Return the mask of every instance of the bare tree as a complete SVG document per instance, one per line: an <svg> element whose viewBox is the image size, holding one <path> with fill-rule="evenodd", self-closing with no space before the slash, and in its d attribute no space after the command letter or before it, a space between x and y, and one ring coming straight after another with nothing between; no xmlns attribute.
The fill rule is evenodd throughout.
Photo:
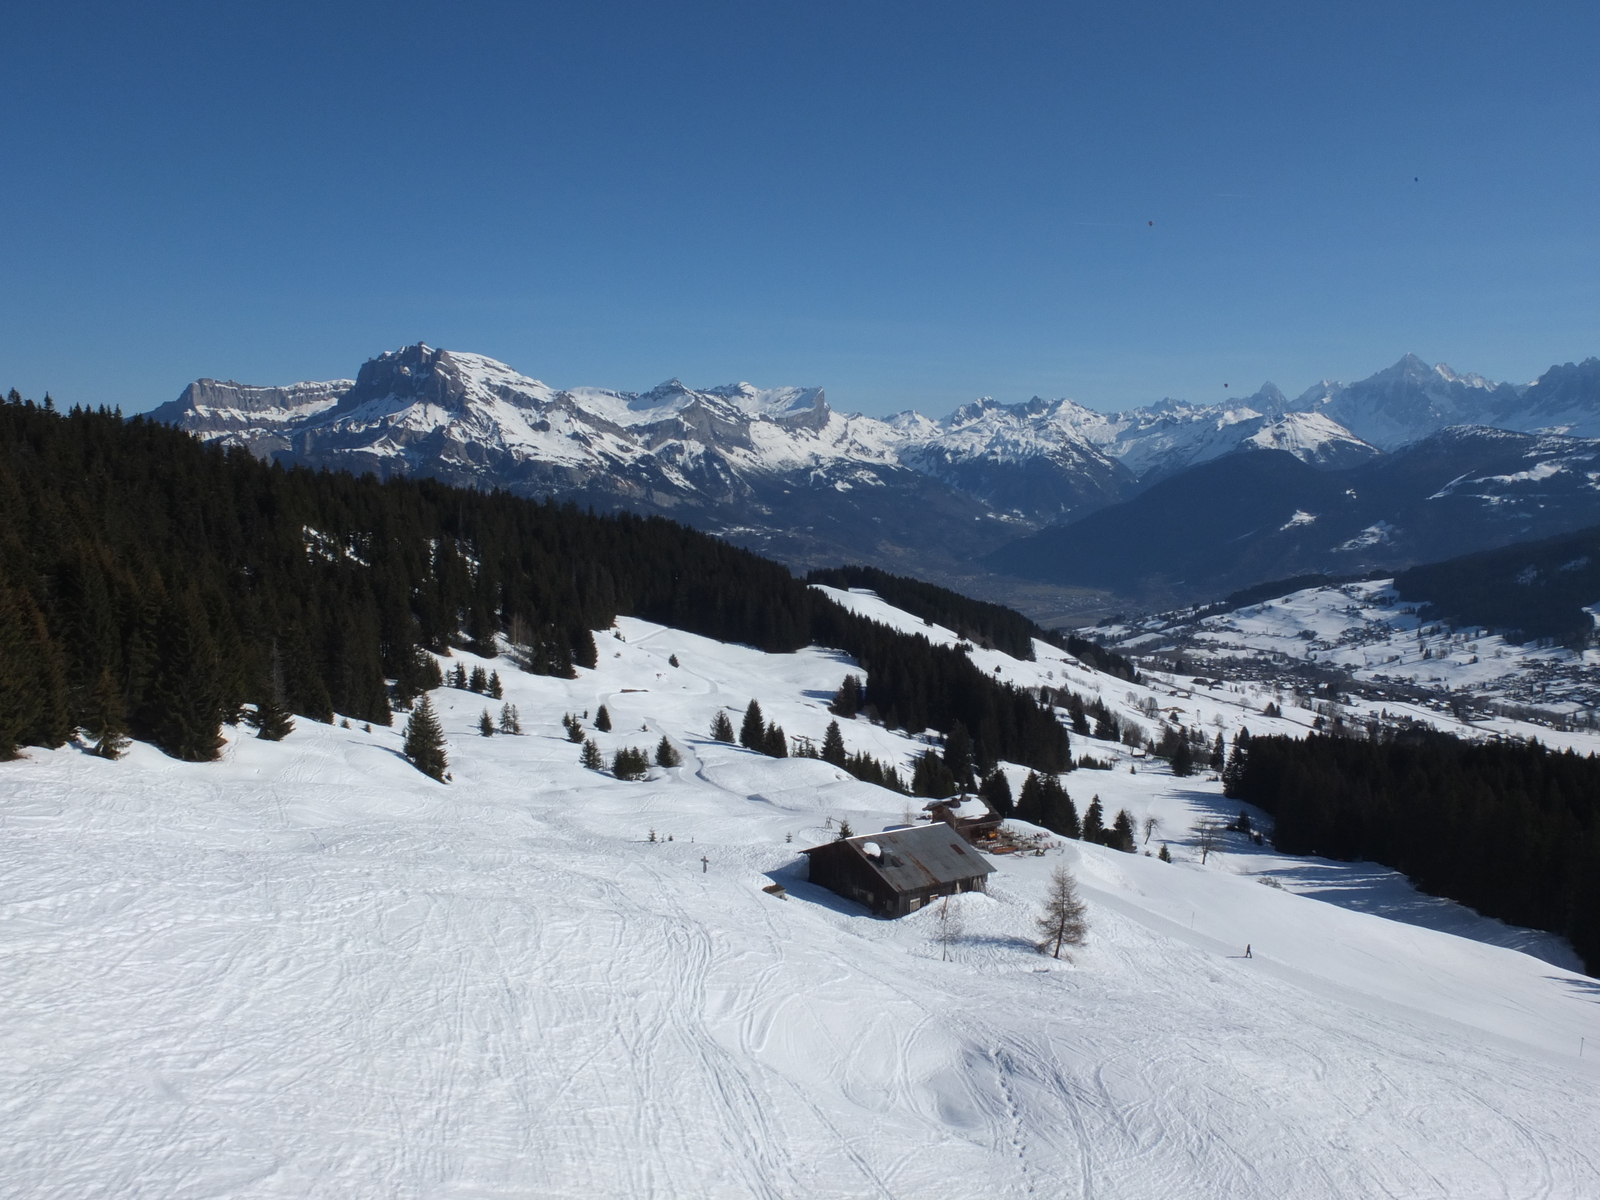
<svg viewBox="0 0 1600 1200"><path fill-rule="evenodd" d="M952 949L965 934L964 921L959 908L950 908L950 898L946 895L940 906L934 936L935 941L941 946L943 960L948 960Z"/></svg>
<svg viewBox="0 0 1600 1200"><path fill-rule="evenodd" d="M1088 930L1085 905L1078 895L1074 877L1064 865L1058 863L1052 872L1043 910L1036 920L1036 925L1043 937L1039 945L1040 952L1051 951L1054 958L1062 958L1064 946L1079 946L1085 941Z"/></svg>
<svg viewBox="0 0 1600 1200"><path fill-rule="evenodd" d="M1199 821L1192 830L1197 845L1202 853L1202 866L1206 861L1209 853L1215 851L1221 844L1222 824L1214 818L1209 818Z"/></svg>
<svg viewBox="0 0 1600 1200"><path fill-rule="evenodd" d="M1144 835L1144 844L1147 845L1154 831L1162 827L1162 822L1159 817L1152 815L1147 815L1142 824Z"/></svg>

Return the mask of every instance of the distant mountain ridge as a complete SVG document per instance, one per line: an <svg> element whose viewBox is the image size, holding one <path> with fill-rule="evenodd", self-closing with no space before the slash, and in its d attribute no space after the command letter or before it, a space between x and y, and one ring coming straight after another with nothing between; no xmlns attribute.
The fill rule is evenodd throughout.
<svg viewBox="0 0 1600 1200"><path fill-rule="evenodd" d="M1318 470L1346 470L1460 423L1600 436L1600 358L1553 368L1529 386L1494 383L1410 356L1356 384L1320 383L1292 401L1272 384L1227 405L1196 405L1171 399L1118 413L1097 412L1066 398L1007 404L980 398L940 420L909 410L884 419L833 412L821 388L758 388L745 382L695 390L674 378L642 394L591 387L556 388L488 357L418 344L380 355L364 364L354 379L264 387L201 378L149 415L209 440L246 446L259 456L305 465L435 478L458 484L669 515L802 567L857 561L948 580L1005 542L1109 508L1189 469L1243 452L1281 451Z"/></svg>

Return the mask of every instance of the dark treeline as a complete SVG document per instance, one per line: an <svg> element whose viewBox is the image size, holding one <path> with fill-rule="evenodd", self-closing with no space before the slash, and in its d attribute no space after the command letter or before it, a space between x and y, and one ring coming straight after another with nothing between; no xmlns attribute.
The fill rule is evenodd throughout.
<svg viewBox="0 0 1600 1200"><path fill-rule="evenodd" d="M773 563L665 519L580 512L576 508L404 479L386 481L263 464L243 451L209 447L169 427L104 411L59 413L16 397L0 406L0 756L23 744L60 745L77 729L116 725L180 758L207 759L217 750L220 724L247 705L277 700L296 714L327 721L335 712L379 724L437 678L435 665L422 653L463 645L492 654L497 636L509 639L526 670L564 675L595 662L593 633L624 613L776 653L819 642L858 656L873 675L873 687L907 724L987 726L994 754L1050 770L1065 752L1065 731L1032 698L987 678L960 655L850 615Z"/></svg>
<svg viewBox="0 0 1600 1200"><path fill-rule="evenodd" d="M1250 739L1237 769L1230 762L1228 792L1274 814L1276 846L1284 852L1376 861L1402 871L1425 891L1458 900L1489 916L1566 935L1594 975L1600 972L1600 759L1550 751L1536 744L1471 744L1439 733L1408 733L1383 742L1312 735L1304 741L1277 737Z"/></svg>
<svg viewBox="0 0 1600 1200"><path fill-rule="evenodd" d="M1129 660L1088 640L1044 629L1011 608L975 599L917 579L895 575L873 567L852 565L810 571L806 582L844 589L869 588L894 607L951 630L967 641L1029 661L1036 659L1032 642L1036 638L1063 649L1098 670L1126 680L1136 679L1136 672Z"/></svg>

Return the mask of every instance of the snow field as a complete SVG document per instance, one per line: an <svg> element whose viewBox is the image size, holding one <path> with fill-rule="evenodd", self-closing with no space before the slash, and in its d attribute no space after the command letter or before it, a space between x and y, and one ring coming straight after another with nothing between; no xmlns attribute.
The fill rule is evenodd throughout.
<svg viewBox="0 0 1600 1200"><path fill-rule="evenodd" d="M1233 814L1213 785L1117 755L1117 770L1076 772L1065 780L1081 810L1098 791L1109 814L1159 815L1178 862L1067 843L1044 857L996 858L990 893L954 900L967 930L949 963L933 941L934 909L891 923L805 882L799 853L845 816L859 832L902 820L906 802L814 760L771 760L706 736L713 714L726 706L735 724L752 695L789 734L820 738L841 676L854 666L832 651L772 656L628 619L598 638L599 664L567 682L498 665L525 737L476 734L479 713L502 702L445 688L433 694L450 742L452 784L435 785L399 758L400 727L370 733L305 721L282 744L233 732L215 764L174 763L146 745L110 764L69 748L0 765L0 1179L18 1197L1574 1196L1600 1195L1600 1065L1577 1057L1578 1038L1600 1041L1600 984L1498 940L1560 958L1563 947L1542 936L1486 922L1368 865L1303 861L1233 842L1202 868L1184 832L1200 815ZM1093 922L1073 965L1042 958L1033 948L1031 921L1051 867L1076 870ZM562 714L588 710L591 733L608 758L621 745L651 750L664 733L683 753L682 766L628 784L581 769ZM1062 657L1023 662L975 651L985 670L1134 694ZM848 746L907 764L921 744L860 721L841 722ZM591 717L604 702L614 721L595 734Z"/></svg>

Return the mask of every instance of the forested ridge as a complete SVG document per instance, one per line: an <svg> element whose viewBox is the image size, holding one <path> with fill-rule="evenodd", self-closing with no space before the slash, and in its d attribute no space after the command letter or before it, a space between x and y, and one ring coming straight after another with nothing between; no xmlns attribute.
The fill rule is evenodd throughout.
<svg viewBox="0 0 1600 1200"><path fill-rule="evenodd" d="M913 615L944 626L970 642L1029 661L1036 659L1032 643L1036 638L1064 650L1098 670L1125 680L1136 680L1137 672L1129 660L1084 638L1045 629L1013 609L972 598L915 578L898 576L871 566L850 565L812 570L806 581L842 589L859 588L871 590L890 604Z"/></svg>
<svg viewBox="0 0 1600 1200"><path fill-rule="evenodd" d="M1229 794L1264 808L1275 818L1274 844L1283 852L1375 861L1404 872L1423 890L1460 901L1489 916L1566 935L1594 975L1600 972L1600 759L1532 744L1472 744L1443 734L1413 732L1378 741L1313 735L1303 740L1279 737L1249 739L1238 763L1228 764Z"/></svg>
<svg viewBox="0 0 1600 1200"><path fill-rule="evenodd" d="M1071 763L1066 731L1032 696L990 679L962 654L849 614L776 564L665 519L583 512L574 507L399 478L386 480L263 464L244 451L209 447L167 426L102 410L59 413L13 393L0 408L0 756L26 745L60 746L77 730L114 724L178 757L203 760L215 755L221 724L247 705L277 699L293 712L325 722L335 713L381 724L430 682L434 666L421 651L446 653L456 644L492 653L496 638L508 639L527 671L564 675L595 660L592 632L627 614L776 653L820 643L856 656L870 676L866 699L885 720L916 730L966 725L989 755L1053 771Z"/></svg>

